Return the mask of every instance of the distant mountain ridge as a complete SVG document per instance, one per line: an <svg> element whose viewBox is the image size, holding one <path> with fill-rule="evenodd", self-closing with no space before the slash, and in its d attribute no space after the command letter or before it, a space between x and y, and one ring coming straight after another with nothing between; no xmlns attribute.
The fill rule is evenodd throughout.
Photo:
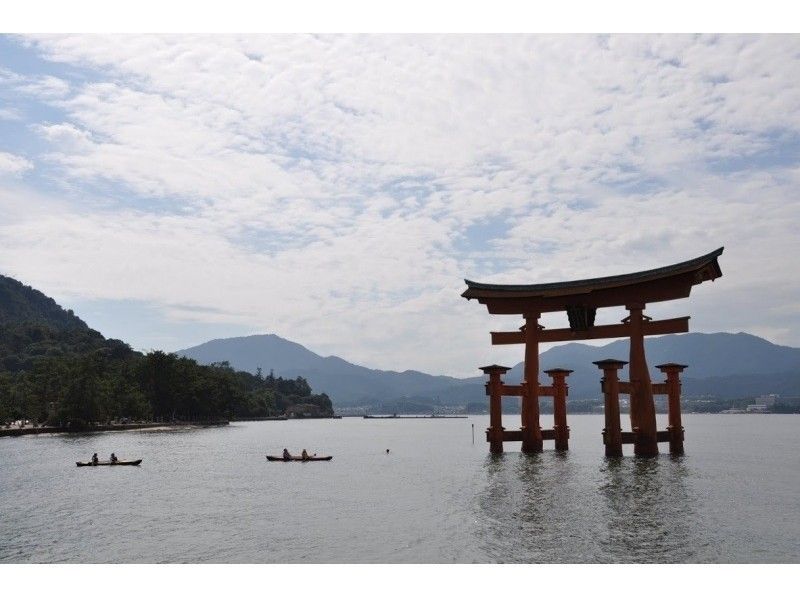
<svg viewBox="0 0 800 598"><path fill-rule="evenodd" d="M399 399L425 399L445 406L486 401L483 376L460 378L433 375L411 370L401 372L379 370L353 364L337 356L322 357L299 344L270 334L245 337L214 340L177 352L205 364L228 361L234 368L253 373L261 366L265 375L272 369L277 376L292 379L303 376L317 392L326 392L338 406ZM800 349L776 345L753 335L742 333L688 333L646 339L647 355L653 381L661 381L662 375L653 367L661 362L676 361L689 365L682 378L684 396L712 395L725 398L740 398L775 392L784 396L800 396ZM105 338L68 310L64 310L52 299L40 292L9 277L0 275L0 362L0 368L10 372L27 370L40 358L78 354L100 349L122 356L135 353L121 341ZM619 340L601 347L572 343L550 348L540 355L541 371L558 366L574 370L568 379L571 399L600 397L600 372L591 362L606 358L628 359L628 340ZM517 363L505 378L509 383L518 383L522 376L522 363ZM16 347L23 336L31 341L25 348ZM540 382L547 383L549 377L541 373Z"/></svg>
<svg viewBox="0 0 800 598"><path fill-rule="evenodd" d="M353 364L335 356L323 357L296 343L271 334L265 334L208 341L195 347L177 351L178 355L190 357L203 364L227 361L235 368L255 372L260 366L265 375L271 371L285 378L303 377L316 389L323 389L335 401L353 403L367 400L435 393L439 389L448 389L472 381L446 376L435 376L412 370L402 372L377 370Z"/></svg>
<svg viewBox="0 0 800 598"><path fill-rule="evenodd" d="M485 400L483 377L461 378L430 375L415 371L400 372L377 370L355 365L335 356L322 357L300 345L272 334L215 340L177 352L203 363L228 361L233 367L253 372L259 367L285 377L303 376L315 388L323 388L337 405L401 398L437 398L440 404L463 404ZM734 398L770 393L800 395L800 348L779 346L747 333L689 333L646 339L646 351L653 381L660 381L664 376L653 366L674 360L689 365L683 376L683 395L711 395ZM594 398L600 396L600 372L592 362L607 358L628 359L628 340L619 340L600 347L576 343L552 347L540 355L541 371L561 366L573 370L568 379L571 398ZM509 370L506 380L517 384L522 378L522 361ZM542 373L539 381L547 384L548 377ZM627 375L626 368L622 373L623 380Z"/></svg>
<svg viewBox="0 0 800 598"><path fill-rule="evenodd" d="M688 365L682 376L682 391L685 396L708 395L735 398L771 393L800 395L800 348L776 345L757 336L741 333L690 333L645 339L646 353L652 381L662 381L665 376L654 366L667 362L677 362ZM627 340L618 340L600 347L575 342L553 347L540 355L541 371L561 366L573 370L568 379L571 397L589 398L600 396L600 371L592 362L608 358L627 361L629 357L629 344ZM509 381L517 383L522 379L523 362L519 362L506 376ZM621 379L627 379L628 371L626 366L621 372ZM550 379L542 373L539 380L545 382Z"/></svg>

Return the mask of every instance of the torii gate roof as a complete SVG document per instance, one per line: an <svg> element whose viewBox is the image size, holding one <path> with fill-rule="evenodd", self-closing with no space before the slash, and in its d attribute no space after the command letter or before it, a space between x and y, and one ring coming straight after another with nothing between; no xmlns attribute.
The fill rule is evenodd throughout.
<svg viewBox="0 0 800 598"><path fill-rule="evenodd" d="M717 260L725 248L721 247L711 253L683 262L655 269L620 275L563 282L525 285L480 283L464 279L468 289L461 295L469 300L474 298L487 306L489 313L500 314L523 314L533 312L563 311L575 307L592 308L618 306L636 303L649 303L689 297L691 286L723 276Z"/></svg>

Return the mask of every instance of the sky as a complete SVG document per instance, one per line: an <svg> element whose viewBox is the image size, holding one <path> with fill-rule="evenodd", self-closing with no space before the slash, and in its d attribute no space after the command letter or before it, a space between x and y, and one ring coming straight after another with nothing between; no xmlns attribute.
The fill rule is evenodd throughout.
<svg viewBox="0 0 800 598"><path fill-rule="evenodd" d="M470 376L489 363L512 365L522 360L522 347L491 347L489 330L516 330L522 322L515 316L489 316L481 304L463 299L464 278L485 282L529 284L627 273L684 261L724 246L722 278L694 287L690 299L649 305L646 313L655 318L690 315L692 332L748 332L782 345L800 346L800 85L800 35L431 35L297 35L57 35L0 35L0 272L43 291L107 336L122 339L137 349L179 350L214 338L271 333L368 367ZM619 322L624 311L599 310L597 323ZM567 326L565 313L542 318L547 328Z"/></svg>

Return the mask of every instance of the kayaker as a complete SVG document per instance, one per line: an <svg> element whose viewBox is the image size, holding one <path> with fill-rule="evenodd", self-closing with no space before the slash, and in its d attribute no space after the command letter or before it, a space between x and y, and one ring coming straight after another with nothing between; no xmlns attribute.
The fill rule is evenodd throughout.
<svg viewBox="0 0 800 598"><path fill-rule="evenodd" d="M308 460L309 456L305 448L304 450L303 448L301 456L303 460Z"/></svg>
<svg viewBox="0 0 800 598"><path fill-rule="evenodd" d="M94 453L91 459L91 461L93 465L97 465L99 460L98 461L98 457L97 453Z"/></svg>
<svg viewBox="0 0 800 598"><path fill-rule="evenodd" d="M111 463L115 463L119 460L113 452L110 457L110 458Z"/></svg>
<svg viewBox="0 0 800 598"><path fill-rule="evenodd" d="M287 460L291 460L292 457L288 450L289 449L284 448L283 453L283 459Z"/></svg>

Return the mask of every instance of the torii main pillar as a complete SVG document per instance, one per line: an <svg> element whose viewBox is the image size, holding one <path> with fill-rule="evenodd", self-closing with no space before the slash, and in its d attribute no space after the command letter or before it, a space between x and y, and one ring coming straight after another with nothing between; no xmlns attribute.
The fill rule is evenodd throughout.
<svg viewBox="0 0 800 598"><path fill-rule="evenodd" d="M634 454L638 456L658 456L656 416L651 381L645 355L644 340L644 326L645 318L650 319L643 315L644 303L633 303L626 306L630 314L628 318L630 337L629 375L631 387L630 400L630 412L631 428L635 435L634 448Z"/></svg>
<svg viewBox="0 0 800 598"><path fill-rule="evenodd" d="M522 452L528 453L543 452L543 438L540 423L539 388L539 327L538 320L541 315L537 312L526 313L524 330L525 340L525 357L522 404L521 414L522 418Z"/></svg>

